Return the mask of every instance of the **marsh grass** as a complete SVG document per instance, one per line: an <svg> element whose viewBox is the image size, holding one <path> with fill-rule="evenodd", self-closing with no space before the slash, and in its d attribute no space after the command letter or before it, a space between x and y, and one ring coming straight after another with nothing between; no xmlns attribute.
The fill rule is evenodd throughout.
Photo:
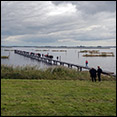
<svg viewBox="0 0 117 117"><path fill-rule="evenodd" d="M91 50L93 51L88 51L84 50L86 51L82 51L86 53L89 52L91 54L84 54L83 57L114 57L114 53L112 52L102 52Z"/></svg>
<svg viewBox="0 0 117 117"><path fill-rule="evenodd" d="M3 51L15 51L13 50L3 49L5 50Z"/></svg>
<svg viewBox="0 0 117 117"><path fill-rule="evenodd" d="M34 50L37 51L50 51L48 50Z"/></svg>
<svg viewBox="0 0 117 117"><path fill-rule="evenodd" d="M58 80L91 80L90 75L88 71L83 71L81 72L74 69L70 69L65 67L59 66L55 67L51 67L43 70L44 69L40 69L36 66L26 66L22 67L18 66L14 68L13 66L1 65L1 78L4 79L40 79L55 80L55 79ZM108 81L115 80L115 78L111 76L103 75L102 74L102 79L103 81L106 80Z"/></svg>
<svg viewBox="0 0 117 117"><path fill-rule="evenodd" d="M52 52L67 52L67 50L52 50Z"/></svg>
<svg viewBox="0 0 117 117"><path fill-rule="evenodd" d="M83 57L109 57L114 56L114 53L112 52L99 52L99 50L83 50L79 52L82 53L90 53L88 54L84 54Z"/></svg>
<svg viewBox="0 0 117 117"><path fill-rule="evenodd" d="M87 52L92 54L99 53L99 50L83 50L79 52L82 53L87 53Z"/></svg>
<svg viewBox="0 0 117 117"><path fill-rule="evenodd" d="M8 59L10 57L8 56L1 56L2 59Z"/></svg>
<svg viewBox="0 0 117 117"><path fill-rule="evenodd" d="M103 53L99 54L86 54L82 56L84 57L114 57L114 55L112 54L108 54Z"/></svg>

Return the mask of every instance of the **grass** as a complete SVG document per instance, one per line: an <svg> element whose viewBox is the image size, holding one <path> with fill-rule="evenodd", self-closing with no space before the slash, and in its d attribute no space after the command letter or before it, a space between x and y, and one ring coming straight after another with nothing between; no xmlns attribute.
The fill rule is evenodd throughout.
<svg viewBox="0 0 117 117"><path fill-rule="evenodd" d="M1 82L1 115L4 116L116 116L116 82L114 81L109 81L97 82L95 83L90 81L70 80L31 80L11 79L2 79Z"/></svg>
<svg viewBox="0 0 117 117"><path fill-rule="evenodd" d="M76 71L75 69L71 69L64 67L59 67L61 66L55 67L51 67L47 69L43 70L36 67L37 66L32 67L28 66L24 67L19 67L13 68L13 66L11 66L1 65L1 78L4 79L2 78L9 79L41 79L56 80L54 79L59 80L91 80L90 75L88 71L84 71L80 72L81 71ZM102 75L102 79L103 81L105 80L112 81L110 80L114 80L116 79L111 76Z"/></svg>
<svg viewBox="0 0 117 117"><path fill-rule="evenodd" d="M52 52L67 52L67 50L52 50Z"/></svg>
<svg viewBox="0 0 117 117"><path fill-rule="evenodd" d="M83 50L79 52L83 53L87 53L88 52L92 54L93 53L99 53L99 50Z"/></svg>
<svg viewBox="0 0 117 117"><path fill-rule="evenodd" d="M86 54L82 56L84 57L114 57L114 55L112 54L105 54L101 53L103 54Z"/></svg>
<svg viewBox="0 0 117 117"><path fill-rule="evenodd" d="M19 67L13 68L12 66L8 66L2 65L1 68L1 116L116 116L116 81L115 77L102 75L102 82L91 82L89 72L86 71L82 72L62 67L54 67L43 70L39 70L36 66L34 67L28 67L30 66L23 67Z"/></svg>
<svg viewBox="0 0 117 117"><path fill-rule="evenodd" d="M10 57L8 56L1 56L2 59L8 59Z"/></svg>
<svg viewBox="0 0 117 117"><path fill-rule="evenodd" d="M84 54L83 57L109 57L114 56L114 53L112 52L99 52L99 50L83 50L79 52L82 53L91 53L89 54Z"/></svg>
<svg viewBox="0 0 117 117"><path fill-rule="evenodd" d="M50 51L48 50L34 50L37 51Z"/></svg>
<svg viewBox="0 0 117 117"><path fill-rule="evenodd" d="M5 50L3 51L15 51L13 50L3 49Z"/></svg>

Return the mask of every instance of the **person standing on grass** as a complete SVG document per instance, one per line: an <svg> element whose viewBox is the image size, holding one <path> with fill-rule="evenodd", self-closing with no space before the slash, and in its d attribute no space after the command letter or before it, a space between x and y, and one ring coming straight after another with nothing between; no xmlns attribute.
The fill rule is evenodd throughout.
<svg viewBox="0 0 117 117"><path fill-rule="evenodd" d="M85 65L86 63L86 67L88 67L88 61L86 59Z"/></svg>
<svg viewBox="0 0 117 117"><path fill-rule="evenodd" d="M96 69L92 68L88 71L90 72L91 79L92 77L92 82L95 81L96 83Z"/></svg>
<svg viewBox="0 0 117 117"><path fill-rule="evenodd" d="M98 77L98 81L101 81L101 76L102 70L99 65L97 71Z"/></svg>

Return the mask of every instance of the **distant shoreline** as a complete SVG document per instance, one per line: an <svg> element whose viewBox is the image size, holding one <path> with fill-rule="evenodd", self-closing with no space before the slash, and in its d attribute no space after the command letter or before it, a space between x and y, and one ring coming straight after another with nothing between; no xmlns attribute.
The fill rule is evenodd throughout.
<svg viewBox="0 0 117 117"><path fill-rule="evenodd" d="M69 48L74 48L78 49L76 48L85 49L105 49L116 48L116 46L0 46L3 47L8 48L17 47L21 47L34 48L34 47L37 48L64 48L71 49Z"/></svg>

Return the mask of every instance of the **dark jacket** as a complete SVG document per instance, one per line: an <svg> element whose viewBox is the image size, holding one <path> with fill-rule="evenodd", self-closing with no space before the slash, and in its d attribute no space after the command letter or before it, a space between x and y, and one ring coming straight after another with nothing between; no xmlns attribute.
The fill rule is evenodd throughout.
<svg viewBox="0 0 117 117"><path fill-rule="evenodd" d="M91 77L96 77L96 69L93 68L89 70Z"/></svg>
<svg viewBox="0 0 117 117"><path fill-rule="evenodd" d="M100 68L98 68L97 73L100 74L102 73L102 69Z"/></svg>

